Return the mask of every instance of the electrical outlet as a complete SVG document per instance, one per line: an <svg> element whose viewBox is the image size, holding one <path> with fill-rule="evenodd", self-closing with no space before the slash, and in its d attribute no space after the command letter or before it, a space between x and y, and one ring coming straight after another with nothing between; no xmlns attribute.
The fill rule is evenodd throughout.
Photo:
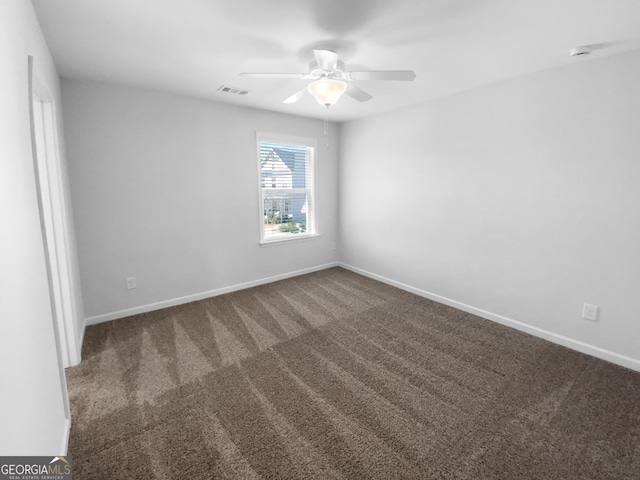
<svg viewBox="0 0 640 480"><path fill-rule="evenodd" d="M127 289L133 289L137 288L136 282L136 278L134 277L127 277L126 280L126 285Z"/></svg>
<svg viewBox="0 0 640 480"><path fill-rule="evenodd" d="M594 321L594 322L599 320L598 319L599 307L594 305L586 304L584 304L583 307L582 318L587 320Z"/></svg>

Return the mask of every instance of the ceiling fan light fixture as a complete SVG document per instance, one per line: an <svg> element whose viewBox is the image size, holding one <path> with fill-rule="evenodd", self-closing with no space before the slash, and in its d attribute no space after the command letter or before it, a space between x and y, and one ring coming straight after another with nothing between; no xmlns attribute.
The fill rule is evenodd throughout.
<svg viewBox="0 0 640 480"><path fill-rule="evenodd" d="M344 81L326 78L322 78L311 83L307 87L308 91L316 100L320 104L327 107L335 104L346 90L348 85Z"/></svg>

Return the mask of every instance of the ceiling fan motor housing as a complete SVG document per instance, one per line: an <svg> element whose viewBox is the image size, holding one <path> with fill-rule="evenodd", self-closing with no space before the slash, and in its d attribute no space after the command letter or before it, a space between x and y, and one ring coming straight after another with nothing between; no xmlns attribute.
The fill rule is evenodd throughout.
<svg viewBox="0 0 640 480"><path fill-rule="evenodd" d="M346 67L343 61L337 60L336 64L336 68L333 70L325 70L319 67L318 62L314 60L309 65L309 75L320 78L321 77L327 77L337 79L349 79L348 75L345 73Z"/></svg>

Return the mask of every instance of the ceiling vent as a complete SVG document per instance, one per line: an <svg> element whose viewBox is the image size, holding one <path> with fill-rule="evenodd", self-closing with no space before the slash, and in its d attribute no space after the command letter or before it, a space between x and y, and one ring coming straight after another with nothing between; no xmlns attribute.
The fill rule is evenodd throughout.
<svg viewBox="0 0 640 480"><path fill-rule="evenodd" d="M588 46L579 46L581 47L577 47L570 50L570 57L586 56L590 55L592 49Z"/></svg>
<svg viewBox="0 0 640 480"><path fill-rule="evenodd" d="M222 85L218 88L218 92L219 91L227 93L242 95L246 95L250 92L247 90Z"/></svg>

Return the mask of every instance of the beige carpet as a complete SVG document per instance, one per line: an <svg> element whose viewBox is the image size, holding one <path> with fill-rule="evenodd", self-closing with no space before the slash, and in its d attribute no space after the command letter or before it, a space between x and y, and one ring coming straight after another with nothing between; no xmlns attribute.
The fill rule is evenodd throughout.
<svg viewBox="0 0 640 480"><path fill-rule="evenodd" d="M640 374L607 363L416 296L336 267L321 272L87 328L81 365L67 370L73 421L69 451L74 459L74 479L470 479L640 479Z"/></svg>

